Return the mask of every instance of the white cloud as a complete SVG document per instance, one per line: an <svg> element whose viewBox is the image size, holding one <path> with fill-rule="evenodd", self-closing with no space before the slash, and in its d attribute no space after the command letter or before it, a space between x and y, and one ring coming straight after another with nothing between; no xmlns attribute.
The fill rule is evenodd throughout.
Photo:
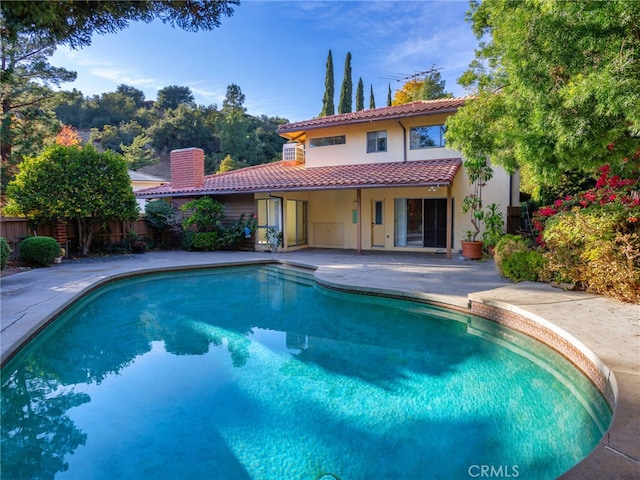
<svg viewBox="0 0 640 480"><path fill-rule="evenodd" d="M89 73L95 76L112 81L118 85L123 84L140 88L156 88L159 83L158 79L140 76L135 72L132 72L103 66L98 68L90 68Z"/></svg>

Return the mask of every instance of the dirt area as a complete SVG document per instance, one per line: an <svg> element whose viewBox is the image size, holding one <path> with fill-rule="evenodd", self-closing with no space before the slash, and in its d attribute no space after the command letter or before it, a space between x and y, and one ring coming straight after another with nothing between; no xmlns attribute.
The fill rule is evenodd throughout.
<svg viewBox="0 0 640 480"><path fill-rule="evenodd" d="M5 269L0 272L0 278L2 278L18 273L32 269L31 267L23 266L19 261L13 260L9 260Z"/></svg>

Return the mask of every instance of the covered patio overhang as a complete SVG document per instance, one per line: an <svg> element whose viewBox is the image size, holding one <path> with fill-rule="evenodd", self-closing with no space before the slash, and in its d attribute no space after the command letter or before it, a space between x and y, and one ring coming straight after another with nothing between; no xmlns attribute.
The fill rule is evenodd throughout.
<svg viewBox="0 0 640 480"><path fill-rule="evenodd" d="M415 187L446 187L447 194L446 199L447 205L446 254L448 259L452 257L453 217L452 185L463 161L459 158L446 159L316 167L307 167L303 164L291 164L280 162L255 166L205 177L202 185L186 188L173 188L170 184L136 192L136 196L143 198L178 197L189 197L211 195L256 194L271 194L281 192L304 192L355 189L357 205L357 253L362 254L362 190L368 189Z"/></svg>

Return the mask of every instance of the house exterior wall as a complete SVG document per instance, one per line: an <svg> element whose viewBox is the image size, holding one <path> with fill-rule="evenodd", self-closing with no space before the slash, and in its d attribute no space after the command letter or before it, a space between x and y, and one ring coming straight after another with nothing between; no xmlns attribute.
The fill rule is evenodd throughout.
<svg viewBox="0 0 640 480"><path fill-rule="evenodd" d="M409 146L410 127L445 124L447 114L438 114L427 116L406 118L401 121L391 120L319 129L310 131L305 142L305 162L307 167L394 162L450 158L461 158L460 152L453 150L439 147L411 150ZM387 152L367 153L367 132L386 131L387 135ZM345 135L345 144L315 147L310 147L310 141L316 138L329 137Z"/></svg>
<svg viewBox="0 0 640 480"><path fill-rule="evenodd" d="M358 209L356 189L340 189L303 192L279 192L278 196L283 199L283 214L284 250L290 250L307 247L358 249L358 223L353 211ZM396 199L447 199L447 187L442 186L432 191L426 187L396 188L371 188L361 189L360 221L361 235L361 249L366 250L380 250L433 252L444 253L445 248L395 246L395 227L396 221L394 208ZM468 214L462 214L460 208L463 198L471 191L465 171L461 169L457 175L451 191L453 207L452 215L453 225L452 248L454 252L460 249L460 241L466 231L472 229ZM306 200L308 214L307 231L308 245L287 248L287 204L286 200ZM502 168L495 168L494 176L483 190L484 204L499 203L504 215L509 201L509 190L502 187L509 182L509 176ZM384 246L373 246L373 229L374 201L383 201ZM255 198L267 198L267 194L258 194Z"/></svg>
<svg viewBox="0 0 640 480"><path fill-rule="evenodd" d="M136 180L132 180L131 183L134 193L139 190L156 186L160 186L168 182L165 181L151 181L143 180L145 181ZM139 213L143 215L145 214L145 208L147 201L146 199L136 198L136 201L139 209Z"/></svg>

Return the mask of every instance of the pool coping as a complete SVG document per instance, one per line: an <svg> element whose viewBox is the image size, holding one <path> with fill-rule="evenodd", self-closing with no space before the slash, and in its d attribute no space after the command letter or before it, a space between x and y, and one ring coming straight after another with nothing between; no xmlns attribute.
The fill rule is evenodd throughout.
<svg viewBox="0 0 640 480"><path fill-rule="evenodd" d="M2 306L2 361L3 365L13 353L73 303L89 291L123 278L161 271L171 271L257 264L279 264L312 269L318 283L345 290L415 300L469 313L523 329L528 335L532 325L539 325L543 331L552 332L556 349L572 345L575 349L572 361L585 367L585 360L595 366L588 378L595 373L595 385L610 380L611 390L605 393L605 397L616 402L612 424L597 447L577 465L560 477L565 480L582 479L617 479L638 478L640 471L637 447L633 447L631 441L640 439L637 414L638 364L620 369L610 368L593 349L572 335L547 313L536 312L536 303L527 303L530 299L523 299L523 294L530 290L540 293L540 285L506 285L484 291L468 291L466 296L401 289L391 279L384 285L374 282L366 268L355 262L346 275L335 266L313 256L281 254L277 256L269 255L252 255L249 260L229 259L202 262L203 257L196 261L158 262L150 266L131 265L105 273L88 273L77 282L66 282L58 291L66 294L32 299L42 308L45 304L53 305L46 315L40 315L35 322L27 304L23 312L10 312L11 322L8 326L5 321L5 301ZM582 292L572 292L564 308L561 301L552 307L556 311L564 310L565 314L575 313L575 297L582 301L592 301L596 296L582 295ZM8 340L5 335L7 328L17 326L22 334ZM544 286L541 293L545 298L559 293ZM11 291L10 295L25 295L24 291ZM420 271L422 275L429 272L428 264ZM616 306L627 309L636 307L622 304ZM637 352L632 344L631 355ZM385 268L383 262L375 268ZM630 310L632 319L636 310ZM54 290L50 281L45 283Z"/></svg>

